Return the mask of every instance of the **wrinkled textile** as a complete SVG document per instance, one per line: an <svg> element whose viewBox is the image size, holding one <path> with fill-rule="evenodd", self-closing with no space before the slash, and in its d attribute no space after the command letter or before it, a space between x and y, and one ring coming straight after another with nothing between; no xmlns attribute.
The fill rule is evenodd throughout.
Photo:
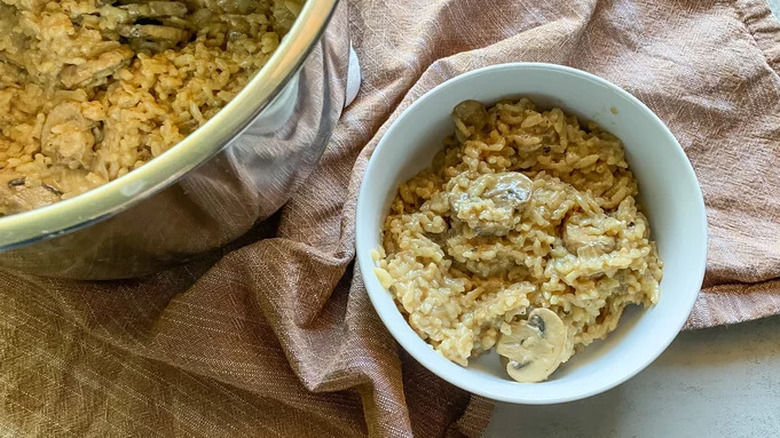
<svg viewBox="0 0 780 438"><path fill-rule="evenodd" d="M239 437L478 436L489 420L490 404L442 382L400 351L373 311L354 266L354 209L362 172L379 138L399 113L424 92L454 75L482 66L511 61L541 61L571 65L610 79L641 99L667 123L691 159L702 184L710 221L710 252L706 281L688 326L703 327L752 319L780 312L780 76L780 29L762 1L582 0L458 0L354 1L350 5L352 38L362 62L364 82L357 100L347 109L317 171L278 215L222 253L141 280L101 283L48 280L6 272L0 275L0 436L149 437Z"/></svg>

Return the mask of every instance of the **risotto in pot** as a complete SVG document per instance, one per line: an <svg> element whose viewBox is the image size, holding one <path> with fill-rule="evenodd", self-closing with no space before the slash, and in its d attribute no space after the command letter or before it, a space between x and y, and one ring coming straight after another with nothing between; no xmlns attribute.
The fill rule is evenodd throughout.
<svg viewBox="0 0 780 438"><path fill-rule="evenodd" d="M242 89L249 79L270 57L300 11L302 0L0 0L0 216L44 206L79 194L124 175L166 151L213 116Z"/></svg>
<svg viewBox="0 0 780 438"><path fill-rule="evenodd" d="M465 101L455 107L452 116L455 129L429 167L401 185L383 225L383 247L373 255L378 265L374 272L390 292L413 329L437 351L450 360L466 367L469 359L495 348L511 378L523 382L543 381L576 352L614 330L625 307L630 304L652 305L657 301L662 270L655 243L650 239L650 226L637 201L638 185L626 162L620 140L592 123L585 123L557 108L542 112L530 99L501 101L488 108L476 101Z"/></svg>

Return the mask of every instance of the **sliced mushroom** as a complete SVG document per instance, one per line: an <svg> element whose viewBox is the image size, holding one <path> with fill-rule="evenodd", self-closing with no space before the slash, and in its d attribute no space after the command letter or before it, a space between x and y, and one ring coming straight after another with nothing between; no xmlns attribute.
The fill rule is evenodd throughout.
<svg viewBox="0 0 780 438"><path fill-rule="evenodd" d="M530 200L532 185L532 180L520 172L505 172L492 175L485 175L482 177L490 177L488 185L482 196L489 198L495 202L499 207L510 207L517 210L524 206Z"/></svg>
<svg viewBox="0 0 780 438"><path fill-rule="evenodd" d="M252 13L257 10L259 5L257 1L253 0L217 0L217 3L222 10L226 13L231 14L243 14L243 15Z"/></svg>
<svg viewBox="0 0 780 438"><path fill-rule="evenodd" d="M81 167L88 168L92 162L95 154L92 148L95 143L95 137L92 131L96 123L88 119L82 114L78 102L66 101L54 107L49 113L43 126L41 137L41 152L71 169L76 169Z"/></svg>
<svg viewBox="0 0 780 438"><path fill-rule="evenodd" d="M135 20L141 18L181 17L183 17L187 14L188 10L187 6L183 3L172 1L151 1L147 3L135 3L119 6L119 8L127 11L130 19Z"/></svg>
<svg viewBox="0 0 780 438"><path fill-rule="evenodd" d="M454 109L452 115L453 119L457 119L463 122L468 127L473 127L476 132L481 131L487 123L488 119L488 113L484 104L474 100L467 100L458 104Z"/></svg>
<svg viewBox="0 0 780 438"><path fill-rule="evenodd" d="M133 51L124 45L112 50L100 54L96 59L91 60L79 65L71 65L64 68L60 74L60 80L66 88L71 88L78 85L96 84L114 73L129 63L134 55Z"/></svg>
<svg viewBox="0 0 780 438"><path fill-rule="evenodd" d="M519 172L505 172L501 173L481 175L467 185L465 190L456 178L452 185L449 197L451 207L457 218L465 223L479 235L490 235L501 236L505 235L519 224L522 212L531 199L533 182L526 176Z"/></svg>
<svg viewBox="0 0 780 438"><path fill-rule="evenodd" d="M603 234L603 230L599 227L592 226L587 217L580 213L575 213L566 220L563 229L563 242L569 252L581 257L594 257L612 252L616 246L616 241L614 237ZM598 221L599 224L604 221Z"/></svg>
<svg viewBox="0 0 780 438"><path fill-rule="evenodd" d="M0 204L0 216L13 214L34 209L60 201L62 193L56 193L43 185L35 187L13 187L10 191L0 190L2 194Z"/></svg>
<svg viewBox="0 0 780 438"><path fill-rule="evenodd" d="M528 319L512 324L511 334L502 334L498 341L496 350L506 365L507 371L511 378L519 382L539 382L545 380L555 371L565 358L564 348L566 343L567 331L563 322L555 312L544 308L537 308L529 313Z"/></svg>
<svg viewBox="0 0 780 438"><path fill-rule="evenodd" d="M151 25L135 24L137 25L121 26L117 30L122 37L131 38L137 38L155 41L167 41L175 43L184 42L189 39L190 33L185 30L177 28L158 25Z"/></svg>
<svg viewBox="0 0 780 438"><path fill-rule="evenodd" d="M171 26L151 24L147 25L136 24L119 26L118 31L121 36L128 39L128 44L137 52L147 52L157 53L177 47L179 45L188 41L191 35L189 30ZM169 23L172 18L164 21Z"/></svg>

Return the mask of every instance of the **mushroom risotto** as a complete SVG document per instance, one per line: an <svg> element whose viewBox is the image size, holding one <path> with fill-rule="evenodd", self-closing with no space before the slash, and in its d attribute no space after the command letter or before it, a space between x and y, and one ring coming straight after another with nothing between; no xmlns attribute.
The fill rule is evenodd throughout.
<svg viewBox="0 0 780 438"><path fill-rule="evenodd" d="M577 351L614 330L627 304L653 305L658 298L662 267L646 218L637 203L637 182L628 167L620 140L592 123L585 123L557 108L543 112L528 99L501 101L488 108L476 101L461 102L452 113L456 132L445 140L445 148L435 156L432 165L401 185L383 225L383 247L373 255L378 265L375 271L383 286L390 290L413 330L446 358L465 367L471 358L495 347L512 379L523 382L543 381Z"/></svg>
<svg viewBox="0 0 780 438"><path fill-rule="evenodd" d="M300 10L302 0L0 0L0 216L44 206L79 194L128 173L169 149L213 116L240 91L254 73L268 60Z"/></svg>

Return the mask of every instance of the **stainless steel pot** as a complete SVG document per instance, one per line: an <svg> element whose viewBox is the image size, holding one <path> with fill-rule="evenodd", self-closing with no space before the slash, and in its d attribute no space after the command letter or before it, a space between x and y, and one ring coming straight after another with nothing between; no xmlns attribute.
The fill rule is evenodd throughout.
<svg viewBox="0 0 780 438"><path fill-rule="evenodd" d="M133 172L87 193L50 206L0 219L0 266L46 276L85 279L112 279L139 276L217 248L245 233L256 223L276 212L301 185L320 157L344 105L349 49L346 4L337 5L337 0L308 0L298 19L274 55L242 91L218 114L176 146Z"/></svg>

